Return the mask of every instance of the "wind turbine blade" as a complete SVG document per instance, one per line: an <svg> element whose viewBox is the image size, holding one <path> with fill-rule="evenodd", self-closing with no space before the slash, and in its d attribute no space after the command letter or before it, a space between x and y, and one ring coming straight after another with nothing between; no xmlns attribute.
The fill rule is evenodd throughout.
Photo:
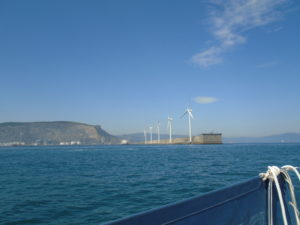
<svg viewBox="0 0 300 225"><path fill-rule="evenodd" d="M187 111L183 112L185 113L179 118L181 118L186 114L189 112Z"/></svg>
<svg viewBox="0 0 300 225"><path fill-rule="evenodd" d="M194 119L194 118L191 112L189 112L190 117L193 119Z"/></svg>

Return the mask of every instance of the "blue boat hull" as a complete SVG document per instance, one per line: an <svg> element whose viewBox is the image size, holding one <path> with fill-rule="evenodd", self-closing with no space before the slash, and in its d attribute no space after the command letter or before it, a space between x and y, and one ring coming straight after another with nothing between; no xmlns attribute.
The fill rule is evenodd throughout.
<svg viewBox="0 0 300 225"><path fill-rule="evenodd" d="M164 224L187 225L267 225L268 220L267 197L267 181L263 181L258 176L245 182L228 187L215 191L210 192L204 195L161 207L156 209L141 213L108 223L106 225L149 225ZM274 210L274 225L283 225L276 191L273 192ZM285 202L287 202L289 197L288 193L286 193L286 185L284 180L280 177L279 181L283 191ZM295 224L289 213L289 209L288 212L288 216L289 224Z"/></svg>

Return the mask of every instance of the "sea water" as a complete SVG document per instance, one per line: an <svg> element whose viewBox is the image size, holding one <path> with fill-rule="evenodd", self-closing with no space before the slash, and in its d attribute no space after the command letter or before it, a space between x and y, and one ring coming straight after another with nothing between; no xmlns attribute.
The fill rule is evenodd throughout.
<svg viewBox="0 0 300 225"><path fill-rule="evenodd" d="M268 165L276 165L280 166L288 164L300 167L300 144L224 144L222 145L167 145L163 146L149 145L101 146L80 146L14 147L0 148L0 224L99 224L125 216L205 193L226 186L240 182L266 171ZM298 200L300 196L297 192Z"/></svg>

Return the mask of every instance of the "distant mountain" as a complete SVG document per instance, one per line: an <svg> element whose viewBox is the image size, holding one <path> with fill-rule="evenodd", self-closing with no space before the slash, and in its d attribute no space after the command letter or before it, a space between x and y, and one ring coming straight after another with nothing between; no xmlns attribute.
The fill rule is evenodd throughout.
<svg viewBox="0 0 300 225"><path fill-rule="evenodd" d="M129 141L129 143L141 143L145 141L144 133L134 133L132 134L120 135L118 136L121 140L122 139ZM169 134L161 134L160 137L161 140L165 139L169 139ZM180 138L187 137L187 135L172 135L172 138ZM157 140L157 134L155 133L153 133L153 140ZM149 132L147 135L148 141L150 137L150 136Z"/></svg>
<svg viewBox="0 0 300 225"><path fill-rule="evenodd" d="M225 138L224 136L223 141L225 143L300 143L300 133L285 133L281 134L275 135L260 137L243 137Z"/></svg>
<svg viewBox="0 0 300 225"><path fill-rule="evenodd" d="M0 145L62 145L81 144L85 145L108 144L116 144L120 143L120 139L108 133L104 130L98 125L97 126L74 122L60 121L55 122L34 122L24 123L16 122L0 123Z"/></svg>
<svg viewBox="0 0 300 225"><path fill-rule="evenodd" d="M55 122L30 122L26 123L16 122L0 123L0 146L19 145L73 145L77 144L86 145L115 144L120 144L122 140L126 140L130 143L140 143L144 142L144 133L138 133L116 136L109 134L98 125L90 125L82 123L63 121L57 121ZM261 137L239 137L229 138L223 137L223 143L300 143L300 133L285 133L276 135ZM169 134L161 134L159 139L169 139ZM188 135L172 135L173 138L182 138ZM157 140L157 134L153 132L153 140ZM149 132L147 135L149 141Z"/></svg>

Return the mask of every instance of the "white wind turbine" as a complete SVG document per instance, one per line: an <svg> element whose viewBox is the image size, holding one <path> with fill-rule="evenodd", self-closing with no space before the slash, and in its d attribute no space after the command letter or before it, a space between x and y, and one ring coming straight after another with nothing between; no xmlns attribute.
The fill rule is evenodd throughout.
<svg viewBox="0 0 300 225"><path fill-rule="evenodd" d="M152 144L152 139L153 141L152 136L152 131L153 127L151 126L149 127L150 133L150 144Z"/></svg>
<svg viewBox="0 0 300 225"><path fill-rule="evenodd" d="M192 142L192 132L191 123L191 119L195 119L194 118L192 114L192 109L191 109L187 107L186 111L184 113L181 117L181 118L186 114L188 114L189 132L189 140L191 144Z"/></svg>
<svg viewBox="0 0 300 225"><path fill-rule="evenodd" d="M158 120L157 127L157 142L159 145L160 141L160 123Z"/></svg>
<svg viewBox="0 0 300 225"><path fill-rule="evenodd" d="M172 119L169 115L168 117L168 121L169 133L169 143L172 143L172 125L173 117Z"/></svg>
<svg viewBox="0 0 300 225"><path fill-rule="evenodd" d="M144 134L145 144L147 144L147 132L145 128L144 130Z"/></svg>

